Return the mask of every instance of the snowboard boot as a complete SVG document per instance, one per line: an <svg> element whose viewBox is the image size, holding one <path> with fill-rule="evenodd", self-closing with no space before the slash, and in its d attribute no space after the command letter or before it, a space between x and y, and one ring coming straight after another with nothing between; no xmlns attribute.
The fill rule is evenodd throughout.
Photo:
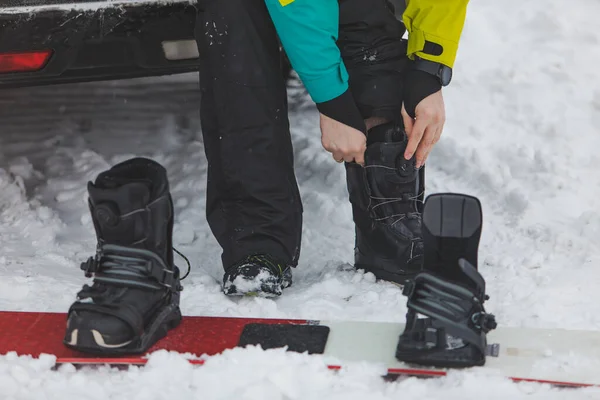
<svg viewBox="0 0 600 400"><path fill-rule="evenodd" d="M174 213L166 171L160 164L148 159L134 158L116 165L98 176L95 182L88 182L88 202L97 237L97 254L80 265L86 276L94 278L92 286L85 285L77 295L77 301L70 307L64 343L67 347L84 352L110 355L142 353L180 323L181 315L179 306L181 289L179 271L173 262L172 234Z"/></svg>
<svg viewBox="0 0 600 400"><path fill-rule="evenodd" d="M243 296L275 297L280 296L285 288L291 286L292 282L292 276L291 267L277 261L267 255L259 254L250 256L228 268L224 274L223 283L223 291L226 295Z"/></svg>
<svg viewBox="0 0 600 400"><path fill-rule="evenodd" d="M364 168L353 164L347 164L347 176L356 234L355 253L355 268L371 272L379 279L402 285L421 271L422 257L421 215L424 187L424 168L417 169L415 158L405 161L404 154L408 139L402 127L396 123L390 122L373 128L369 131Z"/></svg>
<svg viewBox="0 0 600 400"><path fill-rule="evenodd" d="M486 334L497 327L494 315L486 313L483 303L489 298L485 293L485 281L477 269L477 256L482 224L481 207L478 198L457 194L437 194L428 197L423 211L424 271L404 287L404 293L408 298L407 324L398 344L396 356L400 361L428 366L456 368L485 365L486 355L494 352L494 346L488 348Z"/></svg>

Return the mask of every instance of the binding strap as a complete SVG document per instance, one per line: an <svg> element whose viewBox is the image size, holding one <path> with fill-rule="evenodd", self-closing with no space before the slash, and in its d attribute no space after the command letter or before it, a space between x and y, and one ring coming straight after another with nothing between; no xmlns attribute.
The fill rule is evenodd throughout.
<svg viewBox="0 0 600 400"><path fill-rule="evenodd" d="M403 294L409 298L407 303L408 311L406 328L400 339L397 356L401 360L439 366L460 366L483 365L487 346L486 334L497 327L494 315L486 313L484 305L486 299L484 281L474 267L462 258L459 263L461 268L474 285L472 287L460 285L446 280L427 272L421 273L413 280L405 285ZM418 319L418 314L427 317Z"/></svg>
<svg viewBox="0 0 600 400"><path fill-rule="evenodd" d="M169 269L162 259L154 253L148 250L109 244L105 244L99 248L95 257L91 257L85 262L81 264L81 268L85 273L86 277L93 277L95 282L147 289L161 290L165 287L172 291L181 291L182 287L179 283L178 268Z"/></svg>

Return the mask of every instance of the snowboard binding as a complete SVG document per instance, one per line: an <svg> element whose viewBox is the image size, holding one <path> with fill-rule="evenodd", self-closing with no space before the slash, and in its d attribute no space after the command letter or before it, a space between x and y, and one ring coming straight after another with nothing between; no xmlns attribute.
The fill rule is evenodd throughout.
<svg viewBox="0 0 600 400"><path fill-rule="evenodd" d="M477 270L477 251L481 234L482 218L481 206L478 198L457 194L438 194L427 197L423 213L424 271L405 285L403 294L408 297L407 324L397 347L396 357L400 361L430 366L459 368L485 365L487 345L486 334L497 327L494 315L487 313L483 305L488 298L485 292L485 281Z"/></svg>
<svg viewBox="0 0 600 400"><path fill-rule="evenodd" d="M180 304L181 279L179 270L173 263L172 231L173 227L173 207L165 168L149 159L135 158L119 164L99 175L94 183L88 183L89 205L97 237L96 255L80 265L87 278L94 278L92 285L85 285L77 295L77 300L69 309L66 332L63 342L67 347L87 353L108 355L136 354L145 352L171 329L179 325L181 319Z"/></svg>

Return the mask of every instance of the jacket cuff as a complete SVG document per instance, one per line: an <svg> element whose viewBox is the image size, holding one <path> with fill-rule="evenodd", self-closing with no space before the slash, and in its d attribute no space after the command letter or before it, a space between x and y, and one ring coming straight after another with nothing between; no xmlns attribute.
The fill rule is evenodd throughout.
<svg viewBox="0 0 600 400"><path fill-rule="evenodd" d="M349 88L338 97L327 101L315 104L320 113L339 122L358 130L362 132L366 135L366 126Z"/></svg>
<svg viewBox="0 0 600 400"><path fill-rule="evenodd" d="M349 76L344 64L340 59L339 64L334 67L320 73L315 77L314 72L309 75L303 71L296 70L306 89L315 103L322 103L328 101L337 97L341 94L348 90L349 86L348 82Z"/></svg>
<svg viewBox="0 0 600 400"><path fill-rule="evenodd" d="M421 58L440 63L448 66L452 68L454 64L458 50L458 43L454 41L450 40L431 34L425 32L413 27L413 29L408 38L408 43L407 54L410 59L414 59L415 55Z"/></svg>

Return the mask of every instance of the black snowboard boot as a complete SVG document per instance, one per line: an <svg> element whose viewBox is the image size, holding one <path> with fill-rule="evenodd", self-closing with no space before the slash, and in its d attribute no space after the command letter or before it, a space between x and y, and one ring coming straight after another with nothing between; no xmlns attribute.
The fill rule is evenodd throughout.
<svg viewBox="0 0 600 400"><path fill-rule="evenodd" d="M483 305L487 299L485 281L477 269L477 256L482 224L482 214L479 200L471 196L448 193L433 195L427 198L423 212L424 256L423 272L405 286L404 294L408 297L407 306L407 324L398 344L396 356L400 361L438 367L467 367L485 364L486 356L498 351L496 346L488 346L486 334L497 327L494 315L487 313Z"/></svg>
<svg viewBox="0 0 600 400"><path fill-rule="evenodd" d="M353 164L347 164L348 187L353 208L353 215L356 228L355 261L355 268L371 272L379 279L396 283L401 285L413 277L421 270L422 256L421 214L424 191L424 168L416 169L414 156L411 160L404 160L404 153L407 143L406 133L400 125L391 122L373 128L369 131L364 168Z"/></svg>
<svg viewBox="0 0 600 400"><path fill-rule="evenodd" d="M93 285L85 285L77 295L78 299L70 308L64 342L66 346L83 352L105 354L127 354L142 353L180 323L181 315L179 306L181 286L178 268L173 263L172 233L173 229L173 208L166 171L159 163L143 158L135 158L119 164L99 175L94 183L88 182L89 206L97 236L97 254L81 265L87 277L94 277Z"/></svg>
<svg viewBox="0 0 600 400"><path fill-rule="evenodd" d="M223 292L228 295L247 296L274 297L280 296L285 288L291 286L292 282L292 276L291 267L277 261L270 256L261 254L250 256L228 268L225 273L223 280Z"/></svg>

